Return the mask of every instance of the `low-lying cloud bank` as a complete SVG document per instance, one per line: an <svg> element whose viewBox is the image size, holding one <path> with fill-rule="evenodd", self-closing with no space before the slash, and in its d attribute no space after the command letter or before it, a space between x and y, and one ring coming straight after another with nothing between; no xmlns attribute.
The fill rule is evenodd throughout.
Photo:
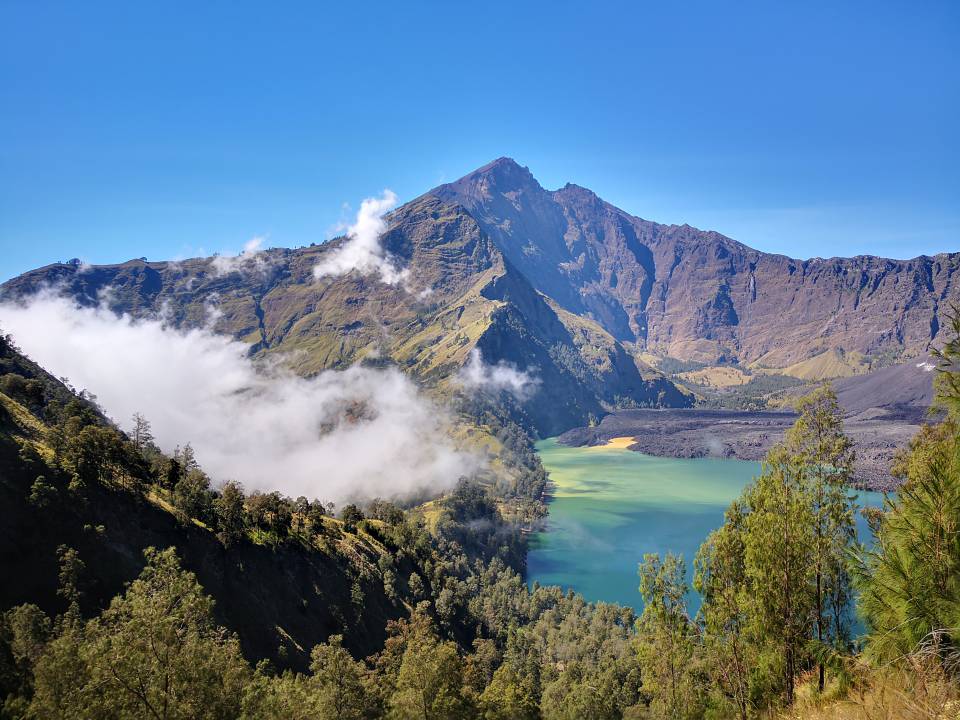
<svg viewBox="0 0 960 720"><path fill-rule="evenodd" d="M250 490L279 490L291 496L301 495L339 502L354 497L400 497L443 490L476 469L476 458L455 448L447 436L448 420L442 409L421 394L415 384L398 370L354 367L344 371L326 371L308 381L277 365L261 370L247 357L247 345L206 329L178 330L158 319L138 320L100 308L82 308L65 298L44 292L26 305L0 304L0 325L28 355L52 372L95 394L107 413L126 428L134 411L150 419L158 445L167 452L190 441L202 466L216 481L237 480Z"/></svg>
<svg viewBox="0 0 960 720"><path fill-rule="evenodd" d="M528 371L522 371L511 365L501 361L496 364L485 363L481 351L475 347L469 354L468 361L459 372L456 377L457 382L469 391L476 392L497 393L505 391L513 395L518 401L526 401L538 390L540 379Z"/></svg>
<svg viewBox="0 0 960 720"><path fill-rule="evenodd" d="M409 270L400 269L395 259L382 246L380 238L388 227L382 216L397 205L397 195L387 188L380 198L368 198L362 201L354 223L348 227L346 232L347 238L340 246L328 254L326 258L315 266L313 271L316 278L328 276L340 276L356 271L364 275L378 274L385 284L406 286L409 280Z"/></svg>

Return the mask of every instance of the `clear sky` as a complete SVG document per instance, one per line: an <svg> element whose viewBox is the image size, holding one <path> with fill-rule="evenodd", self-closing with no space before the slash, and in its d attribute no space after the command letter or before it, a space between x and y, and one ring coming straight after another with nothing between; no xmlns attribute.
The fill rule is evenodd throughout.
<svg viewBox="0 0 960 720"><path fill-rule="evenodd" d="M161 259L240 249L252 236L264 235L268 246L293 246L322 241L362 198L392 187L404 201L504 154L516 158L550 189L572 180L642 218L718 230L759 249L804 257L869 253L905 258L960 248L960 1L782 2L457 2L413 3L73 2L0 0L0 279L61 258L111 263L139 256Z"/></svg>

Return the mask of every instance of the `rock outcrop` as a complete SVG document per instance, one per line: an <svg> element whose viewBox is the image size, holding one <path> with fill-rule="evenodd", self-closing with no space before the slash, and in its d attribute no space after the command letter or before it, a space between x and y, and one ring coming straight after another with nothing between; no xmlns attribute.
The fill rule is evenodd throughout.
<svg viewBox="0 0 960 720"><path fill-rule="evenodd" d="M455 182L436 188L432 194L465 207L534 286L571 312L591 317L614 336L655 354L710 363L728 361L782 368L834 349L891 358L921 354L937 341L950 302L960 299L956 280L960 266L960 253L896 260L868 256L801 260L756 251L721 234L681 225L663 225L629 215L575 184L551 192L542 188L528 171L504 157Z"/></svg>
<svg viewBox="0 0 960 720"><path fill-rule="evenodd" d="M52 264L8 281L0 289L3 298L21 298L52 284L84 303L105 302L119 312L141 315L161 313L182 326L198 326L216 316L215 329L248 342L253 356L281 355L304 376L361 361L395 363L427 384L448 385L476 347L488 362L506 361L540 376L540 389L521 411L542 434L581 424L616 407L688 406L692 398L640 359L645 353L687 361L789 368L799 377L811 358L853 358L864 367L922 354L939 341L948 305L959 298L960 253L897 260L869 257L799 260L759 252L715 232L645 221L610 205L585 188L569 184L555 191L544 190L527 169L504 157L452 183L440 186L390 213L382 245L407 272L407 284L386 284L373 274L315 278L312 270L346 239L298 249L272 249L247 258L200 258L174 262L133 261L89 268L75 264Z"/></svg>

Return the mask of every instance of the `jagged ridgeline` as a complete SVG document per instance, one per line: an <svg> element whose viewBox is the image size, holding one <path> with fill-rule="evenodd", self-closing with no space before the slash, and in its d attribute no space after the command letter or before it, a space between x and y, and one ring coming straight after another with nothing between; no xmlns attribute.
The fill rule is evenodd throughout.
<svg viewBox="0 0 960 720"><path fill-rule="evenodd" d="M185 327L209 322L211 307L217 308L215 329L248 342L255 356L285 355L304 376L362 361L395 363L428 385L444 385L466 362L475 347L487 362L505 361L535 371L541 387L524 406L524 416L539 433L552 434L595 417L621 397L642 405L684 405L690 402L673 384L635 359L625 347L595 321L573 315L534 288L472 216L460 206L428 194L393 212L382 242L426 292L416 292L355 274L340 278L314 278L313 269L342 239L317 247L265 250L255 266L220 274L211 258L153 263L136 260L119 265L88 268L58 264L22 276L4 285L4 297L22 297L52 282L83 303L98 303L103 297L113 310L139 315L163 312Z"/></svg>
<svg viewBox="0 0 960 720"><path fill-rule="evenodd" d="M216 329L248 343L254 356L284 355L304 376L361 361L395 363L427 384L443 386L477 347L489 363L504 360L536 371L542 385L516 417L546 436L573 427L616 407L687 406L692 397L650 366L732 364L807 378L845 375L925 352L938 339L950 301L960 297L957 253L903 260L868 257L798 260L756 251L717 233L641 220L605 202L588 190L571 184L552 192L542 188L527 169L505 157L392 211L381 243L407 273L411 283L387 285L374 275L314 278L313 268L343 244L344 238L301 249L270 249L246 260L203 258L172 262L132 261L118 265L52 264L4 283L3 297L22 297L54 283L85 304L106 301L113 309L137 315L164 312L183 327L207 323L216 307Z"/></svg>

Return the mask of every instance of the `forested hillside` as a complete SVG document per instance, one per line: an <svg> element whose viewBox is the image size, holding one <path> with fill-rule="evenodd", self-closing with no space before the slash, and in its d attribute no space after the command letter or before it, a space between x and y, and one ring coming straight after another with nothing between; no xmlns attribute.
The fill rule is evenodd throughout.
<svg viewBox="0 0 960 720"><path fill-rule="evenodd" d="M0 463L3 498L3 614L0 665L5 718L274 717L509 718L740 717L839 712L856 717L941 717L957 700L958 549L955 529L960 521L960 338L948 343L941 354L937 401L949 411L946 420L923 431L897 463L905 484L884 510L869 514L877 539L872 550L861 547L853 531L855 507L847 491L852 457L836 397L828 386L801 400L798 422L768 456L763 472L727 512L726 522L692 559L703 606L695 616L688 611L682 557L638 557L642 615L613 605L593 604L558 588L527 588L522 579L523 536L511 510L539 496L544 478L521 435L502 424L500 431L530 482L507 490L464 483L439 501L405 509L383 501L333 508L319 500L250 493L230 483L214 489L187 446L166 457L151 444L149 422L139 417L128 435L111 426L88 397L78 396L19 353L8 337L0 345ZM851 631L857 613L868 629L861 644Z"/></svg>
<svg viewBox="0 0 960 720"><path fill-rule="evenodd" d="M519 522L539 500L545 479L525 434L487 410L476 409L478 420L491 424L521 471L517 487L486 488L464 482L445 498L407 511L382 500L336 508L317 500L250 493L231 483L214 490L187 446L168 458L152 445L148 421L138 417L134 432L126 436L106 421L90 398L75 393L19 353L8 337L0 345L0 454L3 530L0 554L4 576L18 581L3 584L0 606L13 609L5 615L0 656L6 716L68 717L94 717L106 707L103 692L86 687L92 674L116 670L109 653L94 661L92 635L101 629L168 642L171 622L190 636L162 664L144 648L131 648L123 666L150 683L163 673L182 702L168 717L179 717L201 697L209 705L200 716L236 717L244 701L248 717L289 717L275 704L292 702L276 684L301 680L275 674L283 669L308 670L326 652L335 664L350 656L401 666L407 642L446 658L446 691L461 697L468 679L477 697L457 700L456 708L478 702L517 625L535 627L556 656L571 661L596 654L633 665L629 643L633 611L595 606L553 587L529 593L521 578L525 552ZM561 689L578 683L582 673L564 674L561 660L544 662L544 677ZM116 717L141 717L148 699L115 697ZM389 686L365 687L369 713L392 703ZM636 702L636 686L626 685L612 701L619 708ZM215 685L177 687L172 675L182 680L193 674ZM608 638L591 651L579 644L595 631ZM63 651L81 665L48 667ZM110 599L139 576L122 601ZM247 698L237 692L239 679L252 690ZM103 634L106 645L121 641Z"/></svg>

